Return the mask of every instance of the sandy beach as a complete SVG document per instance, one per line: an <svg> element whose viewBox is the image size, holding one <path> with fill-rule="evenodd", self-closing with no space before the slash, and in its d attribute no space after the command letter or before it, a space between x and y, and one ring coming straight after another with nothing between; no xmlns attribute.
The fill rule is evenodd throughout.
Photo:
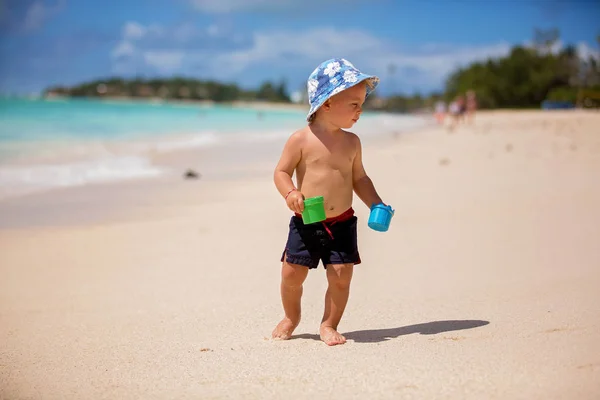
<svg viewBox="0 0 600 400"><path fill-rule="evenodd" d="M354 207L359 218L359 247L363 263L355 268L348 307L339 328L349 343L329 348L317 339L326 283L323 267L310 272L304 288L303 320L290 341L271 341L270 332L282 316L279 292L280 257L285 242L290 214L271 181L279 146L275 144L247 169L237 166L214 178L201 161L196 161L204 175L198 180L182 180L181 174L150 180L71 188L5 200L0 205L0 399L501 399L599 399L600 391L600 113L579 111L499 111L478 114L474 126L460 126L452 133L436 125L366 143L362 159L382 198L397 210L388 233L379 233L367 228L368 210L356 197ZM161 156L157 162L171 163L182 172L188 160L199 160L201 149Z"/></svg>

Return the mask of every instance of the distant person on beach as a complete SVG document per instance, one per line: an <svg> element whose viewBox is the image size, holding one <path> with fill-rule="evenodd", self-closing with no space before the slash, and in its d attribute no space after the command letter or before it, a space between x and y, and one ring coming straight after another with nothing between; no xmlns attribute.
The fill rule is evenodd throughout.
<svg viewBox="0 0 600 400"><path fill-rule="evenodd" d="M466 105L465 98L463 95L459 95L456 100L458 105L458 119L459 121L464 120L465 115L466 111Z"/></svg>
<svg viewBox="0 0 600 400"><path fill-rule="evenodd" d="M477 101L475 92L472 90L470 90L466 92L466 116L467 122L471 124L472 123L474 122L475 113L477 109Z"/></svg>
<svg viewBox="0 0 600 400"><path fill-rule="evenodd" d="M450 103L449 110L452 119L449 125L449 129L452 131L458 124L463 119L465 112L466 108L464 98L462 95L459 95Z"/></svg>
<svg viewBox="0 0 600 400"><path fill-rule="evenodd" d="M446 114L446 104L445 102L440 100L440 101L436 102L434 112L434 116L438 124L443 124Z"/></svg>
<svg viewBox="0 0 600 400"><path fill-rule="evenodd" d="M382 201L363 166L361 142L357 135L348 131L360 118L364 101L379 83L379 78L361 72L345 59L331 59L318 66L310 76L307 83L310 106L310 110L307 117L308 125L292 134L285 145L274 173L274 181L277 189L291 211L295 212L290 221L287 242L281 258L282 264L280 289L285 316L271 333L274 339L289 339L300 321L303 284L310 269L316 269L321 261L326 270L328 286L325 296L325 308L319 331L321 340L331 346L345 343L346 339L337 330L349 297L349 291L354 265L361 263L357 242L357 219L352 208L353 192L369 207ZM324 196L326 221L305 225L301 215L304 209L304 198ZM291 180L296 173L297 187Z"/></svg>

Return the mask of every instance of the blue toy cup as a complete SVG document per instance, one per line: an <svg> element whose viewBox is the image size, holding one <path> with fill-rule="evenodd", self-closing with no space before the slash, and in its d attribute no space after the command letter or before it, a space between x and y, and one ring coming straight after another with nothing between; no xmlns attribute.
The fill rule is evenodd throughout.
<svg viewBox="0 0 600 400"><path fill-rule="evenodd" d="M368 226L375 231L384 232L388 230L392 218L394 214L394 211L391 206L380 203L381 204L372 205L368 223Z"/></svg>

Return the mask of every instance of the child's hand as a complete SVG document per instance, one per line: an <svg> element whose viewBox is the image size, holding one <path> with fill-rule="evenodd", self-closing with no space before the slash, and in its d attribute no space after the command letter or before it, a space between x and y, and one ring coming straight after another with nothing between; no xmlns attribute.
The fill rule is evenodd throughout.
<svg viewBox="0 0 600 400"><path fill-rule="evenodd" d="M296 190L295 190L289 194L286 200L286 201L288 208L296 213L300 214L303 212L304 208L304 196L300 191Z"/></svg>

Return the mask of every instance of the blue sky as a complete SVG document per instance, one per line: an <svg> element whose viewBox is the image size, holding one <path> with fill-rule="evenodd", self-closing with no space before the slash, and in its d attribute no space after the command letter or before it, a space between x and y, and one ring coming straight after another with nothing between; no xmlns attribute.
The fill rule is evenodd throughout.
<svg viewBox="0 0 600 400"><path fill-rule="evenodd" d="M304 90L306 77L320 62L333 57L346 57L364 72L378 74L382 78L381 93L441 90L448 73L458 66L477 60L506 54L512 45L525 44L532 39L534 28L558 28L561 33L560 45L574 44L583 55L598 54L596 36L600 34L600 0L216 0L0 0L0 92L25 94L38 92L51 85L71 85L93 79L112 76L136 76L149 77L177 75L237 83L246 88L256 87L265 80L286 80L290 90ZM390 64L396 67L390 74Z"/></svg>

